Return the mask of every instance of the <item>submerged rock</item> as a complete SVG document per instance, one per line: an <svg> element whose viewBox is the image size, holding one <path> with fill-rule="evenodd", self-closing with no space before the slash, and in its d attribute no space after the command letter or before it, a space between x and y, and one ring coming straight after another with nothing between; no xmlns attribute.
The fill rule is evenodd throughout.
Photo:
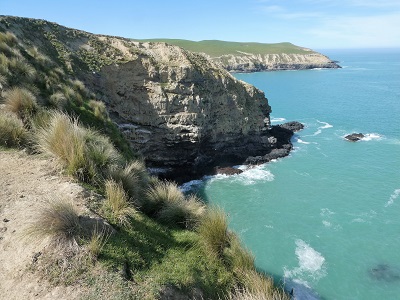
<svg viewBox="0 0 400 300"><path fill-rule="evenodd" d="M398 281L400 280L400 270L396 269L389 265L385 264L379 264L369 270L369 275L374 279L381 281L385 281L389 282Z"/></svg>
<svg viewBox="0 0 400 300"><path fill-rule="evenodd" d="M355 142L360 140L365 137L362 133L353 133L351 134L350 134L346 136L345 135L345 139L347 139L349 141Z"/></svg>
<svg viewBox="0 0 400 300"><path fill-rule="evenodd" d="M215 170L215 174L232 175L241 174L243 171L239 169L231 167L216 167Z"/></svg>

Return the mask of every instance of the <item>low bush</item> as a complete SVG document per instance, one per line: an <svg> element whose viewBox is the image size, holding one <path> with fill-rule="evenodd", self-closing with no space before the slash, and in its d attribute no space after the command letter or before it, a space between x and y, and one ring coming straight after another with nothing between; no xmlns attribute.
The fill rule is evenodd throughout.
<svg viewBox="0 0 400 300"><path fill-rule="evenodd" d="M0 145L7 147L15 147L23 145L25 143L27 136L27 132L22 121L14 114L5 112L0 110Z"/></svg>
<svg viewBox="0 0 400 300"><path fill-rule="evenodd" d="M60 199L55 199L57 200L46 201L46 203L40 208L35 221L31 223L26 232L29 237L37 237L37 236L50 239L51 244L64 249L74 249L78 248L78 241L81 234L81 230L78 213L72 203L66 200Z"/></svg>
<svg viewBox="0 0 400 300"><path fill-rule="evenodd" d="M201 220L197 228L197 231L200 237L199 242L199 246L203 248L204 251L214 258L222 258L224 250L229 244L229 238L228 225L227 218L224 212L220 208L216 207L210 207L204 217Z"/></svg>
<svg viewBox="0 0 400 300"><path fill-rule="evenodd" d="M131 205L129 201L128 196L125 192L121 184L116 182L112 180L107 180L105 183L105 188L106 198L104 201L102 209L105 216L113 223L119 225L123 227L130 227L130 218L134 215L136 211Z"/></svg>

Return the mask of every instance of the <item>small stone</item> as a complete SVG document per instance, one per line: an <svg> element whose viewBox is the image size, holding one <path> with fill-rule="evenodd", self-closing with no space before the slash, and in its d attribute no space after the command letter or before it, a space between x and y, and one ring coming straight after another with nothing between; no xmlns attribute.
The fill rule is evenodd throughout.
<svg viewBox="0 0 400 300"><path fill-rule="evenodd" d="M24 195L20 195L19 198L24 198L25 196Z"/></svg>
<svg viewBox="0 0 400 300"><path fill-rule="evenodd" d="M4 227L0 228L0 233L3 233L7 231L7 227Z"/></svg>
<svg viewBox="0 0 400 300"><path fill-rule="evenodd" d="M4 217L3 222L9 222L10 220L6 218L5 219Z"/></svg>

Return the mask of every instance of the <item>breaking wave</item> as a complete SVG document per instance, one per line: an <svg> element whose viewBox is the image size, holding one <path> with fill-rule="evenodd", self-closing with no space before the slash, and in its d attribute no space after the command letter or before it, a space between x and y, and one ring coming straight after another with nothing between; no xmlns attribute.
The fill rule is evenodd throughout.
<svg viewBox="0 0 400 300"><path fill-rule="evenodd" d="M385 207L387 207L393 204L396 199L400 196L400 189L396 189L391 195L389 198L388 202L385 205Z"/></svg>

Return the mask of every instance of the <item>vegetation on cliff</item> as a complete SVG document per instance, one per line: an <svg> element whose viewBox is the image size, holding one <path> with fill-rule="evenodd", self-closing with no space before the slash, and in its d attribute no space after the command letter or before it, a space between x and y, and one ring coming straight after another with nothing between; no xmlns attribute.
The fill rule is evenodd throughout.
<svg viewBox="0 0 400 300"><path fill-rule="evenodd" d="M70 202L59 195L34 208L38 212L26 232L26 238L31 241L44 240L48 242L41 252L34 253L30 270L42 279L56 285L70 285L82 289L81 296L87 299L150 299L167 297L172 293L181 297L215 299L219 298L238 299L245 294L251 298L288 299L287 295L267 277L255 269L252 255L241 246L237 237L227 229L227 220L222 212L206 207L196 196L183 194L174 183L161 181L148 174L140 155L134 152L109 117L104 105L93 91L80 80L84 74L97 71L108 64L125 62L127 55L121 55L117 48L108 46L108 37L96 38L81 31L66 29L46 21L7 17L0 17L0 147L25 148L31 155L40 154L53 159L65 175L69 175L87 188L88 193L84 200L87 213L74 201ZM80 42L86 46L77 51L69 44Z"/></svg>

